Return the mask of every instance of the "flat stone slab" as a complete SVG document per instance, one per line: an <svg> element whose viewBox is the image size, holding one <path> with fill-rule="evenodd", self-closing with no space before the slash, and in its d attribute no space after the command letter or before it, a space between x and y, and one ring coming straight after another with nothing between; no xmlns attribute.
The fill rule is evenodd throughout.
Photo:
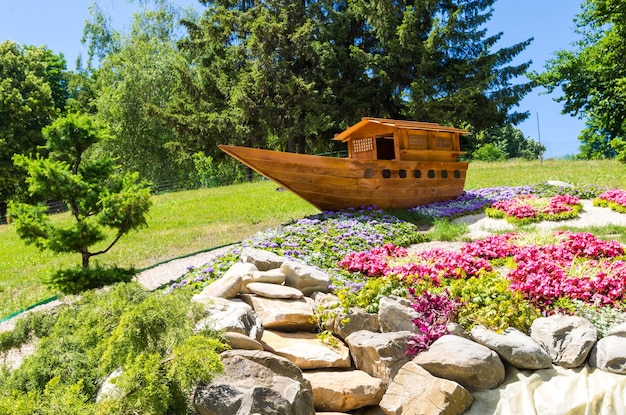
<svg viewBox="0 0 626 415"><path fill-rule="evenodd" d="M349 349L340 340L333 344L328 344L321 341L316 334L308 332L297 332L287 333L269 330L265 330L261 340L264 345L266 350L286 358L302 369L339 368L351 368L351 362Z"/></svg>
<svg viewBox="0 0 626 415"><path fill-rule="evenodd" d="M313 301L309 297L294 300L282 299L273 299L247 294L241 294L240 298L252 307L261 319L264 329L278 330L290 332L297 331L313 331L316 325L313 307Z"/></svg>
<svg viewBox="0 0 626 415"><path fill-rule="evenodd" d="M248 283L247 288L250 293L267 298L284 299L299 299L304 297L304 294L299 290L295 288L286 286L269 283L259 282Z"/></svg>

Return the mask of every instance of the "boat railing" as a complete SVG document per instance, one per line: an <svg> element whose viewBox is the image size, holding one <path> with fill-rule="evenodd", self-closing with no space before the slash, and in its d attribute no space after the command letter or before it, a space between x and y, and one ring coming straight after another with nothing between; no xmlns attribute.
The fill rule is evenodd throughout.
<svg viewBox="0 0 626 415"><path fill-rule="evenodd" d="M331 157L342 158L347 158L348 156L348 151L346 150L341 150L337 151L327 152L315 154L317 156Z"/></svg>

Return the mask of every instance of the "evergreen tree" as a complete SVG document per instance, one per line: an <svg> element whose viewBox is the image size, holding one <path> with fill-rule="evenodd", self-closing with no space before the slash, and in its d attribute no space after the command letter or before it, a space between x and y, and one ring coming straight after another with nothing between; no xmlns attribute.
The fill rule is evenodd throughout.
<svg viewBox="0 0 626 415"><path fill-rule="evenodd" d="M322 148L332 135L365 116L407 118L472 127L476 130L523 121L529 114L510 111L531 88L530 82L511 84L512 80L521 76L530 64L507 66L532 40L491 52L501 34L489 37L482 26L490 17L493 0L398 1L394 0L352 1L317 0L296 2L272 1L218 1L205 1L207 10L199 22L185 22L189 36L180 44L187 55L194 58L188 70L181 73L182 86L173 103L163 114L178 130L203 139L205 153L221 157L213 150L222 143L298 151Z"/></svg>
<svg viewBox="0 0 626 415"><path fill-rule="evenodd" d="M83 268L89 267L91 257L108 252L122 236L132 230L146 226L145 216L151 204L148 183L138 180L138 173L116 174L113 158L90 159L87 151L105 136L105 130L88 115L72 113L58 119L43 130L49 157L18 155L14 157L15 163L28 171L27 183L30 195L40 201L61 200L67 204L74 221L67 227L49 219L46 206L13 202L9 203L9 213L14 222L18 235L28 243L55 252L75 252L81 255ZM105 243L105 248L91 249L97 243ZM110 238L104 230L108 228L114 232Z"/></svg>

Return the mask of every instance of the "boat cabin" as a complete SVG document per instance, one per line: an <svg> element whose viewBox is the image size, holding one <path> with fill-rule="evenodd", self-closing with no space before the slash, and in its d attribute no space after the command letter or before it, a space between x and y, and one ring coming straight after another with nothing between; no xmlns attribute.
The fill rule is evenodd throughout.
<svg viewBox="0 0 626 415"><path fill-rule="evenodd" d="M353 159L372 160L440 161L457 161L459 156L466 153L460 150L460 135L468 134L469 131L452 127L448 127L433 123L365 117L359 122L334 137L333 139L348 143L348 157Z"/></svg>

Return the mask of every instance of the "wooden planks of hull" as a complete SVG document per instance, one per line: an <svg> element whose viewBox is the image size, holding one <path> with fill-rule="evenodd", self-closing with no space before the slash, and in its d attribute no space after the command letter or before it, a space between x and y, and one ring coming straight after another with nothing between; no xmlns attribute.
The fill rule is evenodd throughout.
<svg viewBox="0 0 626 415"><path fill-rule="evenodd" d="M467 163L431 161L360 160L324 157L232 146L219 146L222 150L259 173L290 190L322 210L335 210L372 205L382 208L407 208L424 204L451 199L462 194L465 182Z"/></svg>

